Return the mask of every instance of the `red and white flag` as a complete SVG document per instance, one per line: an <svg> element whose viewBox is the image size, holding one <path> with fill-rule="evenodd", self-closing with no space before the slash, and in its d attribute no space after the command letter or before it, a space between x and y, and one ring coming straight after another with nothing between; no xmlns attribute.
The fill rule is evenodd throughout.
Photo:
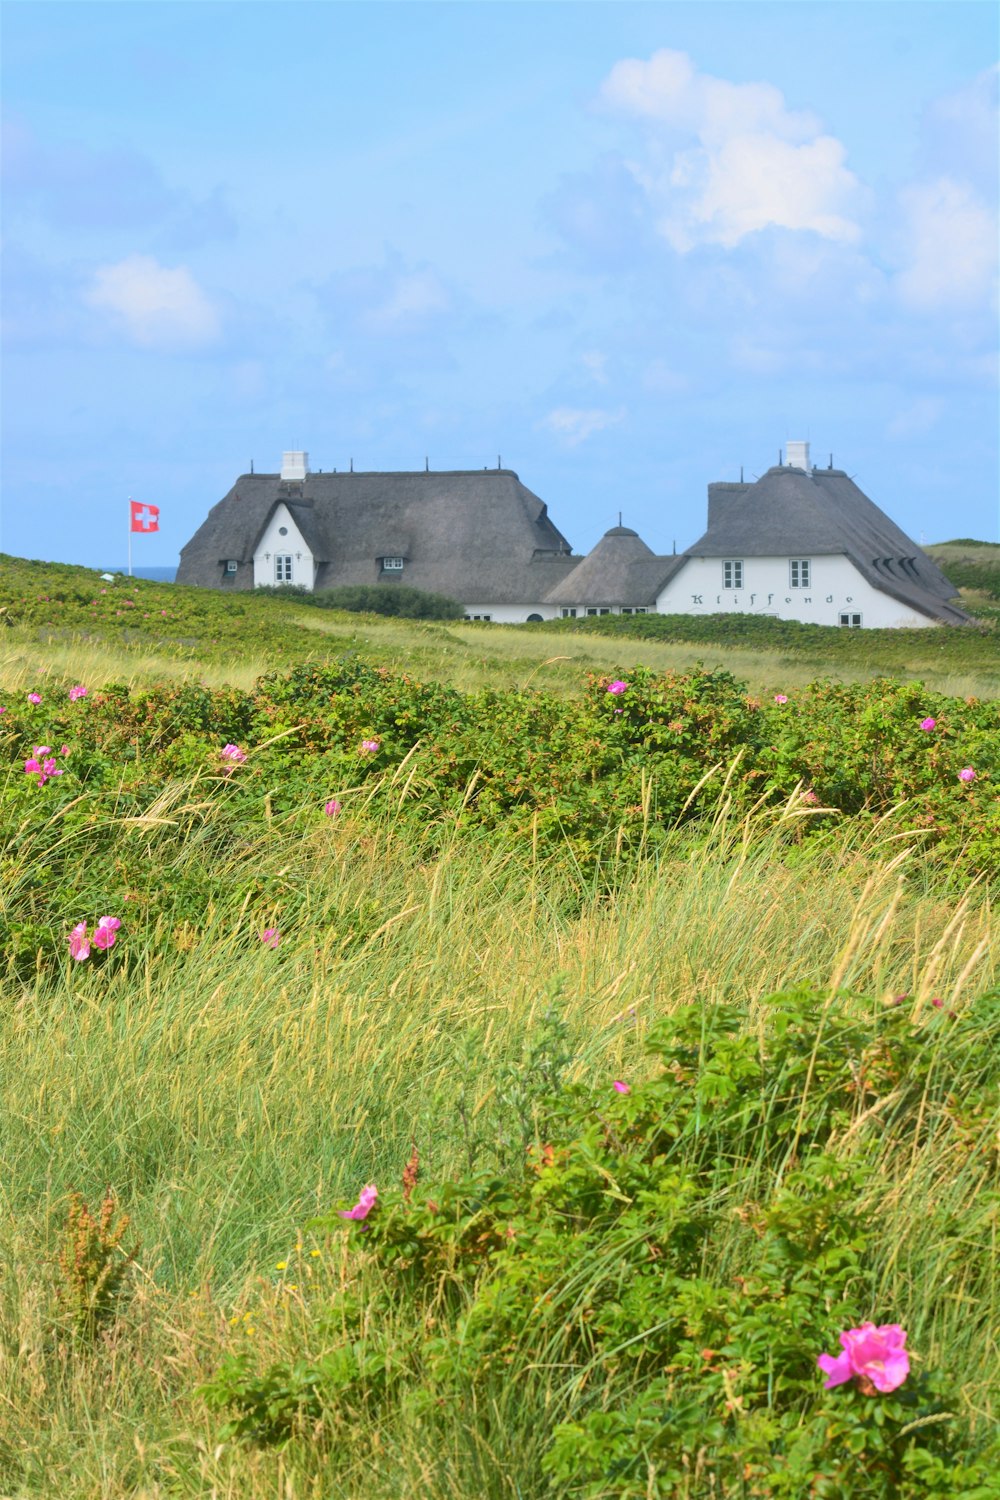
<svg viewBox="0 0 1000 1500"><path fill-rule="evenodd" d="M159 507L149 504L140 503L130 499L130 532L149 533L159 531Z"/></svg>

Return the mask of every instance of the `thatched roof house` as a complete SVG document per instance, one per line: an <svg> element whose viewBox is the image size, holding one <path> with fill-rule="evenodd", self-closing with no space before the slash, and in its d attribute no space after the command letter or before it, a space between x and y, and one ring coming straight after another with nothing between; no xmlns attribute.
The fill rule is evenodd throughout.
<svg viewBox="0 0 1000 1500"><path fill-rule="evenodd" d="M460 599L471 618L511 622L586 614L752 612L821 623L854 626L966 623L969 617L951 601L956 591L929 558L840 470L811 468L808 443L788 444L788 460L752 483L708 485L708 528L682 555L657 555L627 526L612 527L585 558L573 555L570 544L549 518L544 504L511 470L310 473L305 452L286 452L280 474L243 474L182 550L177 582L227 590L297 582L307 588L398 583Z"/></svg>

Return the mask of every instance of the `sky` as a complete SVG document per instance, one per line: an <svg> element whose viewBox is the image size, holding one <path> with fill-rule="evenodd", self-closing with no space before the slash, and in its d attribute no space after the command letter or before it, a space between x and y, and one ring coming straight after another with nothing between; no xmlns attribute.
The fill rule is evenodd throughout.
<svg viewBox="0 0 1000 1500"><path fill-rule="evenodd" d="M166 567L242 472L277 472L284 449L306 449L313 469L514 469L581 554L622 517L657 553L684 549L705 530L707 483L764 473L791 439L809 439L814 462L841 467L916 540L1000 537L997 372L998 8L986 3L810 3L533 3L400 3L5 0L2 9L3 182L2 550L104 568L125 562L129 497L161 507L161 531L134 540L135 565Z"/></svg>

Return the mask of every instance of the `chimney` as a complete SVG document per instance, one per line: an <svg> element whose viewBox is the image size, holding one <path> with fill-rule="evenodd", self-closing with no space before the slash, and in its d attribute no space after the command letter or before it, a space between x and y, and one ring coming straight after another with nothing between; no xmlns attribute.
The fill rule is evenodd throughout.
<svg viewBox="0 0 1000 1500"><path fill-rule="evenodd" d="M308 453L301 451L284 451L282 457L282 463L280 477L282 481L303 481L308 473Z"/></svg>
<svg viewBox="0 0 1000 1500"><path fill-rule="evenodd" d="M803 470L808 474L812 472L812 467L810 463L809 452L810 445L808 441L788 441L786 447L786 462L787 466Z"/></svg>

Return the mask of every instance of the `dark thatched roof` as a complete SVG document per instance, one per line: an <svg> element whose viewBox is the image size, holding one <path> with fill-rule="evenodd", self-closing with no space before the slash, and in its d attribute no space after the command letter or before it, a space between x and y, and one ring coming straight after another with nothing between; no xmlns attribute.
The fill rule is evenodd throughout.
<svg viewBox="0 0 1000 1500"><path fill-rule="evenodd" d="M407 586L448 595L470 604L537 604L581 559L572 557L570 544L548 518L545 505L508 470L443 472L309 473L303 481L283 481L277 474L242 475L182 550L177 582L218 588L223 580L226 559L240 564L236 587L253 587L253 553L277 504L284 502L317 561L316 588L378 582L384 556L403 556L405 565L401 578Z"/></svg>
<svg viewBox="0 0 1000 1500"><path fill-rule="evenodd" d="M708 530L687 551L687 556L727 558L845 555L871 585L924 615L949 623L969 623L970 616L950 602L958 591L925 553L860 490L843 470L806 470L785 465L771 468L753 484L710 484Z"/></svg>
<svg viewBox="0 0 1000 1500"><path fill-rule="evenodd" d="M544 602L557 605L651 607L665 583L683 562L681 558L656 556L633 530L619 525L608 531L588 555L578 564L571 574L550 591Z"/></svg>

